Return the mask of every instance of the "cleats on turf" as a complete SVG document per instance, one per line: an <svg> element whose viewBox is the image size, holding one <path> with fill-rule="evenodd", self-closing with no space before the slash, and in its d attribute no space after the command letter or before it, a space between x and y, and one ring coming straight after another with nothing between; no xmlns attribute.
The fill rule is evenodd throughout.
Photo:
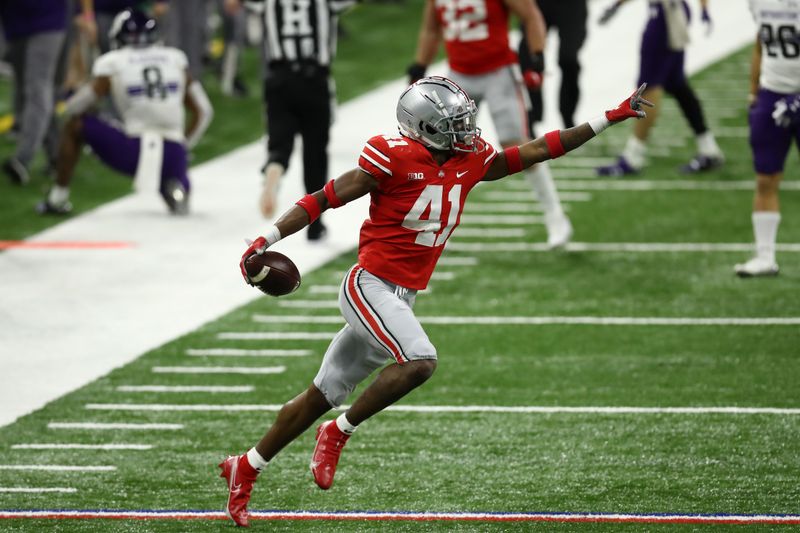
<svg viewBox="0 0 800 533"><path fill-rule="evenodd" d="M549 214L544 216L548 237L547 245L551 249L561 248L566 245L570 240L573 234L573 229L569 218L563 214Z"/></svg>
<svg viewBox="0 0 800 533"><path fill-rule="evenodd" d="M256 480L257 472L247 461L247 456L245 454L236 456L230 456L218 465L222 470L220 476L226 479L229 493L225 511L227 516L239 527L249 527L249 523L247 507L250 498L253 485Z"/></svg>
<svg viewBox="0 0 800 533"><path fill-rule="evenodd" d="M68 215L72 210L72 204L68 201L58 204L52 204L46 199L37 204L36 211L41 215Z"/></svg>
<svg viewBox="0 0 800 533"><path fill-rule="evenodd" d="M735 265L734 269L737 276L744 278L751 277L755 277L776 276L779 272L779 267L775 262L759 257L755 257L744 263Z"/></svg>
<svg viewBox="0 0 800 533"><path fill-rule="evenodd" d="M350 436L342 432L338 427L334 420L324 423L319 426L317 430L317 442L312 457L310 467L316 483L321 489L326 490L332 486L336 469L341 453L342 449Z"/></svg>
<svg viewBox="0 0 800 533"><path fill-rule="evenodd" d="M710 156L698 154L685 165L681 167L681 172L685 174L691 174L709 171L716 169L722 166L724 162L724 158L721 156Z"/></svg>
<svg viewBox="0 0 800 533"><path fill-rule="evenodd" d="M598 176L611 177L619 177L633 175L638 173L639 169L633 166L623 157L619 157L615 163L609 165L596 168L596 172Z"/></svg>

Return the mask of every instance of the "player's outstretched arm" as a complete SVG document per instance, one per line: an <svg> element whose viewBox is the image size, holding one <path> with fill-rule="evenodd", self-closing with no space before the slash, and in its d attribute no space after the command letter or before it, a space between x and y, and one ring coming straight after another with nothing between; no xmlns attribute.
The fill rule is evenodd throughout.
<svg viewBox="0 0 800 533"><path fill-rule="evenodd" d="M243 255L239 265L245 281L249 283L249 279L244 268L244 261L253 254L262 254L270 246L282 239L303 229L319 217L321 213L330 208L340 207L373 191L378 185L377 181L370 175L359 168L355 168L343 174L338 178L327 183L324 188L312 194L308 194L302 198L293 206L286 211L265 234L253 241Z"/></svg>
<svg viewBox="0 0 800 533"><path fill-rule="evenodd" d="M418 38L417 48L414 63L408 67L407 71L409 84L412 84L425 76L427 68L434 59L439 48L442 38L442 30L436 17L434 0L427 0L424 7Z"/></svg>
<svg viewBox="0 0 800 533"><path fill-rule="evenodd" d="M602 115L583 124L569 129L552 131L544 136L528 142L520 146L506 149L493 161L482 181L493 181L518 172L540 162L559 157L570 151L579 147L613 124L619 123L630 118L642 118L647 115L642 107L653 107L653 104L642 97L647 84L643 84L636 92L614 109L607 111Z"/></svg>

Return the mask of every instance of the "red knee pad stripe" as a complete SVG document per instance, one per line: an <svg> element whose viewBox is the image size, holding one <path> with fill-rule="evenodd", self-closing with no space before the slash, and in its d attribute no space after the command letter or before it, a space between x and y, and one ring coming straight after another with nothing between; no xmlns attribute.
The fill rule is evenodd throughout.
<svg viewBox="0 0 800 533"><path fill-rule="evenodd" d="M313 223L314 221L318 219L321 213L321 209L318 201L312 194L308 194L295 203L302 208L307 212L309 219L309 224Z"/></svg>
<svg viewBox="0 0 800 533"><path fill-rule="evenodd" d="M553 159L563 156L566 152L561 141L560 132L559 130L555 130L550 132L545 135L545 139L548 146L549 151Z"/></svg>
<svg viewBox="0 0 800 533"><path fill-rule="evenodd" d="M520 172L523 168L521 160L520 151L518 146L514 146L508 148L504 150L504 154L507 166L508 171L508 175L511 175Z"/></svg>
<svg viewBox="0 0 800 533"><path fill-rule="evenodd" d="M323 190L329 205L332 208L337 208L343 206L344 204L338 196L336 195L334 187L334 181L332 180L327 182Z"/></svg>

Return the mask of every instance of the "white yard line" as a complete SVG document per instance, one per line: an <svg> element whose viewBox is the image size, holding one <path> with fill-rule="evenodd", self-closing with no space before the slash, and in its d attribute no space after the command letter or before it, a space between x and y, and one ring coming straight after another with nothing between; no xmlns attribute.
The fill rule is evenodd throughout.
<svg viewBox="0 0 800 533"><path fill-rule="evenodd" d="M463 214L461 217L461 225L512 225L535 224L543 224L543 218L534 216L512 215L479 215Z"/></svg>
<svg viewBox="0 0 800 533"><path fill-rule="evenodd" d="M430 279L433 281L450 281L456 278L457 274L455 272L445 271L434 271L432 274Z"/></svg>
<svg viewBox="0 0 800 533"><path fill-rule="evenodd" d="M800 515L736 514L688 514L666 513L651 514L544 512L435 512L403 510L397 511L332 511L274 510L270 511L250 511L249 516L253 520L290 521L307 522L311 520L339 521L345 523L388 522L382 529L398 529L398 526L388 526L399 521L407 522L444 523L455 521L476 523L472 530L482 530L487 528L476 526L483 523L537 523L639 523L638 529L643 529L642 524L769 524L793 525L800 524ZM167 520L177 521L194 520L220 521L226 519L225 513L217 510L126 510L122 511L82 509L61 510L57 509L35 510L0 510L0 519L33 519L42 518L60 520L68 519ZM353 526L330 526L331 530L350 530Z"/></svg>
<svg viewBox="0 0 800 533"><path fill-rule="evenodd" d="M117 466L108 466L88 465L84 466L70 465L55 465L32 464L28 465L0 465L0 470L27 471L54 471L71 472L107 472L117 470Z"/></svg>
<svg viewBox="0 0 800 533"><path fill-rule="evenodd" d="M390 405L385 411L395 412L436 414L441 413L499 413L522 414L598 414L621 415L656 414L695 414L762 415L800 415L800 408L749 407L733 406L638 407L628 406L496 406L478 405ZM280 410L284 405L279 404L135 404L89 403L84 406L88 410L112 411L175 412L189 411L200 412L250 412L254 411L271 412ZM347 410L350 406L345 405L340 407L342 411Z"/></svg>
<svg viewBox="0 0 800 533"><path fill-rule="evenodd" d="M92 431L96 430L117 429L122 429L138 431L170 431L183 429L183 424L157 424L153 423L135 424L128 424L120 422L51 422L46 426L50 429L83 429Z"/></svg>
<svg viewBox="0 0 800 533"><path fill-rule="evenodd" d="M258 235L272 222L262 219L252 200L261 188L258 169L264 158L263 139L191 169L193 184L192 215L185 218L168 217L155 191L131 195L68 220L29 239L33 241L117 241L122 236L136 246L114 250L74 250L12 249L0 254L0 336L3 340L3 371L0 375L0 426L10 422L172 340L261 295L241 282L236 265L242 250L242 238ZM605 28L593 28L581 53L584 90L576 116L579 122L597 115L633 88L638 62L638 45L648 9L644 1L630 4ZM354 167L365 138L372 134L396 132L395 100L407 84L403 77L341 106L331 132L329 176L336 176ZM357 245L358 229L367 214L367 198L323 215L330 229L326 243L311 245L301 236L280 241L276 249L292 257L303 275ZM694 43L687 57L687 70L693 73L752 40L755 30L745 0L731 0L714 12L715 32L706 39L697 23L692 28ZM556 47L548 47L548 63L553 74L544 88L545 118L540 131L558 129ZM303 195L300 150L296 150L278 196L278 214ZM488 140L496 143L496 133L484 107L478 120ZM590 20L596 20L603 7L601 2L589 2ZM431 74L444 73L441 64L431 69ZM47 302L47 313L42 312L41 302ZM191 256L191 268L186 267L187 256Z"/></svg>
<svg viewBox="0 0 800 533"><path fill-rule="evenodd" d="M258 367L192 367L188 366L166 367L157 366L152 368L153 373L190 374L277 374L285 372L286 366Z"/></svg>
<svg viewBox="0 0 800 533"><path fill-rule="evenodd" d="M153 449L153 445L145 444L89 444L67 443L37 443L33 444L18 444L10 446L13 449L52 450L72 449L89 450L127 450L144 451Z"/></svg>
<svg viewBox="0 0 800 533"><path fill-rule="evenodd" d="M619 191L683 191L706 190L716 191L723 190L734 190L753 191L755 187L755 180L733 180L729 181L701 180L616 180L599 179L595 180L576 181L572 180L558 183L559 189L591 190L608 192ZM781 191L795 191L800 190L800 182L792 181L781 182Z"/></svg>
<svg viewBox="0 0 800 533"><path fill-rule="evenodd" d="M224 332L217 334L217 338L223 340L305 340L330 341L335 335L335 333L319 332Z"/></svg>
<svg viewBox="0 0 800 533"><path fill-rule="evenodd" d="M540 213L544 210L541 206L533 202L527 203L515 202L517 203L495 202L486 202L475 201L467 203L464 213L527 213L536 212Z"/></svg>
<svg viewBox="0 0 800 533"><path fill-rule="evenodd" d="M627 325L636 326L777 326L800 325L800 317L629 317L573 316L423 316L416 317L421 323L436 325L596 325L610 326L614 325L623 326ZM262 314L254 314L252 320L259 323L282 323L291 324L304 323L327 324L341 324L345 320L340 316L266 315Z"/></svg>
<svg viewBox="0 0 800 533"><path fill-rule="evenodd" d="M254 386L249 385L235 386L175 386L153 385L122 385L115 388L119 392L145 392L168 393L185 393L196 392L219 393L248 393L254 391Z"/></svg>
<svg viewBox="0 0 800 533"><path fill-rule="evenodd" d="M572 252L620 252L643 253L670 253L693 252L707 253L716 252L752 252L754 248L753 243L638 243L634 242L622 243L594 243L572 242L566 246L565 251ZM495 253L500 252L552 252L545 243L507 242L475 243L456 242L447 243L447 249L451 251L476 253L481 252ZM800 252L800 243L778 243L776 249L781 252Z"/></svg>
<svg viewBox="0 0 800 533"><path fill-rule="evenodd" d="M302 357L311 355L313 351L305 349L234 349L220 348L198 349L186 349L186 355L191 356L211 356L234 357Z"/></svg>
<svg viewBox="0 0 800 533"><path fill-rule="evenodd" d="M534 194L525 195L518 191L514 192L498 190L489 190L480 194L479 198L487 200L500 201L518 201L523 198L532 201L536 201ZM592 197L592 193L580 192L563 192L559 191L559 196L562 202L582 202L591 201Z"/></svg>
<svg viewBox="0 0 800 533"><path fill-rule="evenodd" d="M358 522L385 522L394 524L399 521L414 523L449 522L456 521L477 523L578 523L637 523L642 530L642 524L776 524L786 525L800 524L800 515L692 514L663 513L659 514L588 513L557 512L553 513L503 512L467 512L367 511L330 511L276 510L272 511L251 511L249 515L251 520L291 521L306 522L310 520L340 521L344 523ZM171 520L175 521L194 520L223 520L227 517L222 511L212 510L177 511L133 510L120 511L75 509L71 510L0 510L0 519L20 519L31 518L64 519ZM339 528L332 526L331 529L352 529L348 527ZM388 524L382 529L393 529ZM476 526L470 529L486 529Z"/></svg>
<svg viewBox="0 0 800 533"><path fill-rule="evenodd" d="M340 290L340 286L336 285L312 285L309 289L309 294L338 294Z"/></svg>
<svg viewBox="0 0 800 533"><path fill-rule="evenodd" d="M460 227L453 232L456 237L471 237L488 238L525 237L525 230L521 228L462 228ZM439 264L442 264L441 259Z"/></svg>
<svg viewBox="0 0 800 533"><path fill-rule="evenodd" d="M0 493L30 493L34 494L39 493L76 493L78 489L66 487L0 487Z"/></svg>
<svg viewBox="0 0 800 533"><path fill-rule="evenodd" d="M337 301L313 300L278 300L278 306L284 308L293 308L316 309L322 309L333 308L338 309L339 305Z"/></svg>
<svg viewBox="0 0 800 533"><path fill-rule="evenodd" d="M144 431L165 430L183 430L184 424L166 423L109 423L87 422L51 422L46 426L50 429L87 430L140 430Z"/></svg>

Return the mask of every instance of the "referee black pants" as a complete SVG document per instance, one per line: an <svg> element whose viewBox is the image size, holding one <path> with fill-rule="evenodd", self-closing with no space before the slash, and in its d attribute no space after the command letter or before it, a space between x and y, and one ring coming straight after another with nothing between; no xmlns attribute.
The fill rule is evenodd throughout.
<svg viewBox="0 0 800 533"><path fill-rule="evenodd" d="M542 12L548 31L553 28L558 28L560 42L558 60L562 75L562 82L560 90L559 108L565 128L574 127L574 115L580 95L579 81L580 67L578 55L587 35L586 23L588 15L587 0L538 0L539 7ZM541 91L529 91L533 108L529 114L529 122L531 126L531 136L536 137L533 133L533 123L542 120L543 106ZM528 45L523 32L523 38L520 43L520 63L524 66L529 55Z"/></svg>
<svg viewBox="0 0 800 533"><path fill-rule="evenodd" d="M264 96L266 107L268 142L268 163L276 162L287 168L293 149L295 136L299 133L303 141L303 171L306 193L312 193L322 188L327 181L328 163L327 145L329 140L329 130L331 122L331 93L327 69L311 67L295 71L288 67L270 68L264 82Z"/></svg>

